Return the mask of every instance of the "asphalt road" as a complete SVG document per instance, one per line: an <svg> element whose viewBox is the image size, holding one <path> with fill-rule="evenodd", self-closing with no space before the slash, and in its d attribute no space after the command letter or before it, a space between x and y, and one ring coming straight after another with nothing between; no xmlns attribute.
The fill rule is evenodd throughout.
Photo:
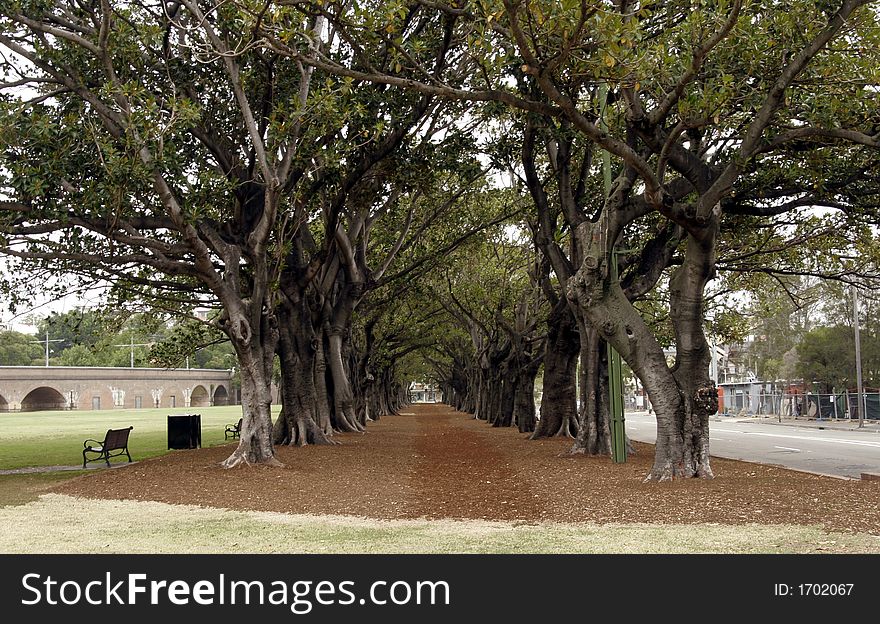
<svg viewBox="0 0 880 624"><path fill-rule="evenodd" d="M846 431L773 424L744 420L711 420L710 425L710 454L714 456L777 465L821 474L858 479L862 472L880 473L880 434L873 431ZM656 422L653 415L626 413L626 433L634 440L653 444L656 439Z"/></svg>

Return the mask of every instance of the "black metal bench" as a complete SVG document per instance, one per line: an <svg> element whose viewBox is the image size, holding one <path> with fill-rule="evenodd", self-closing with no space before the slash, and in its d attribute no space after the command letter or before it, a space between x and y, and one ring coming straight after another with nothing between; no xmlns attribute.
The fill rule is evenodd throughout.
<svg viewBox="0 0 880 624"><path fill-rule="evenodd" d="M94 461L104 460L109 468L110 465L109 458L125 455L128 457L128 461L132 462L128 449L128 441L130 432L134 427L129 427L124 429L110 429L106 432L104 440L100 441L89 439L84 442L83 459L83 468L86 468L87 463ZM86 455L90 453L97 456L90 458Z"/></svg>
<svg viewBox="0 0 880 624"><path fill-rule="evenodd" d="M231 436L234 440L236 438L240 438L241 428L243 419L239 419L239 421L235 424L227 424L225 430L225 439L229 439Z"/></svg>

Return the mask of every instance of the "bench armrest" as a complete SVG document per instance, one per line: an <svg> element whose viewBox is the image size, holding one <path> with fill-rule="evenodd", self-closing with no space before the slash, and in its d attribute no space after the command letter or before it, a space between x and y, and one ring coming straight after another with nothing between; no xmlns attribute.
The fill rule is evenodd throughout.
<svg viewBox="0 0 880 624"><path fill-rule="evenodd" d="M93 443L99 447L103 448L104 443L102 442L104 441L99 441L91 439L88 439L83 442L84 448L88 448L91 446L90 443Z"/></svg>

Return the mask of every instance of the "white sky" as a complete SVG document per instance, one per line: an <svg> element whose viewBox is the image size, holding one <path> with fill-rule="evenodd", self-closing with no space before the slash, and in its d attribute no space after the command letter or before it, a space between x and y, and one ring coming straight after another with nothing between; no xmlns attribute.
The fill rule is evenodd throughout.
<svg viewBox="0 0 880 624"><path fill-rule="evenodd" d="M60 298L50 297L48 288L45 296L37 296L29 306L20 306L15 315L11 312L7 301L0 302L0 324L5 329L28 333L36 333L36 328L31 322L35 322L55 312L62 313L70 311L79 307L95 307L102 302L104 294L103 289L97 288L84 293L72 292ZM0 277L1 277L6 264L4 259L0 256Z"/></svg>

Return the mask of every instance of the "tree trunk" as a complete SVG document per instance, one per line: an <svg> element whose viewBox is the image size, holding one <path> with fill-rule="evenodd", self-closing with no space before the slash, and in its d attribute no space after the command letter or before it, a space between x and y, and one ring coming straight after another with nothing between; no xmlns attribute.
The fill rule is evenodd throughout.
<svg viewBox="0 0 880 624"><path fill-rule="evenodd" d="M539 363L522 366L519 370L519 377L514 404L514 421L520 433L529 433L535 431L536 421L536 413L534 395L535 380L539 369Z"/></svg>
<svg viewBox="0 0 880 624"><path fill-rule="evenodd" d="M503 367L503 372L499 377L498 385L501 397L498 418L492 425L496 427L508 427L513 424L515 401L518 385L519 377L517 371L513 370L515 366L513 362L509 360Z"/></svg>
<svg viewBox="0 0 880 624"><path fill-rule="evenodd" d="M703 295L705 286L714 273L714 232L710 223L706 238L699 239L689 235L685 260L670 280L670 315L676 335L676 362L672 372L681 390L682 400L681 422L684 475L702 478L713 478L709 456L709 417L718 411L717 389L709 376L711 354L703 329Z"/></svg>
<svg viewBox="0 0 880 624"><path fill-rule="evenodd" d="M272 442L271 395L271 373L277 335L277 330L272 319L260 314L260 326L255 333L243 312L231 315L228 333L233 346L236 351L240 367L242 411L242 424L238 448L221 464L225 469L242 465L260 464L281 466L280 462L276 459Z"/></svg>
<svg viewBox="0 0 880 624"><path fill-rule="evenodd" d="M314 355L314 379L316 410L316 422L321 430L326 435L331 435L333 431L331 415L330 401L327 383L327 370L323 337L322 332L316 335L313 343Z"/></svg>
<svg viewBox="0 0 880 624"><path fill-rule="evenodd" d="M478 370L477 375L477 390L473 415L475 419L488 421L490 412L489 373L488 369L481 366Z"/></svg>
<svg viewBox="0 0 880 624"><path fill-rule="evenodd" d="M354 396L344 364L342 353L343 337L341 328L331 328L328 332L328 360L333 386L333 395L334 414L336 419L335 426L340 431L360 432L364 430L356 414Z"/></svg>
<svg viewBox="0 0 880 624"><path fill-rule="evenodd" d="M395 376L393 366L383 370L379 378L381 382L379 386L379 410L374 418L378 419L381 416L394 415L398 415L400 406L399 402L401 394L399 385L394 379Z"/></svg>
<svg viewBox="0 0 880 624"><path fill-rule="evenodd" d="M481 385L480 369L474 365L469 365L466 373L467 377L467 385L463 412L473 414L476 416Z"/></svg>
<svg viewBox="0 0 880 624"><path fill-rule="evenodd" d="M578 434L570 453L593 455L611 455L610 412L607 347L605 342L601 340L596 329L580 323L581 335L587 337L583 342L581 353L581 407Z"/></svg>
<svg viewBox="0 0 880 624"><path fill-rule="evenodd" d="M578 235L585 249L590 249L577 273L567 285L569 299L578 304L587 321L598 329L600 337L611 343L643 383L657 416L657 439L654 464L647 479L661 481L683 476L693 476L684 465L684 445L680 415L683 409L683 400L678 384L668 367L662 348L650 329L625 295L616 281L612 282L601 243L589 247L593 241L591 229L595 224L586 223L580 226Z"/></svg>
<svg viewBox="0 0 880 624"><path fill-rule="evenodd" d="M496 368L492 367L487 371L486 378L486 420L488 424L493 425L501 418L502 398L502 387L501 372Z"/></svg>
<svg viewBox="0 0 880 624"><path fill-rule="evenodd" d="M298 302L282 301L278 308L279 330L278 350L281 368L281 390L282 412L275 424L274 433L274 443L301 446L309 444L333 444L317 423L317 404L315 378L314 332L311 327L311 319L309 311L301 298Z"/></svg>
<svg viewBox="0 0 880 624"><path fill-rule="evenodd" d="M577 434L577 412L575 379L577 362L580 346L580 340L575 319L569 306L564 301L555 307L548 321L548 336L545 347L543 392L540 410L540 418L531 439L556 436L573 437Z"/></svg>

